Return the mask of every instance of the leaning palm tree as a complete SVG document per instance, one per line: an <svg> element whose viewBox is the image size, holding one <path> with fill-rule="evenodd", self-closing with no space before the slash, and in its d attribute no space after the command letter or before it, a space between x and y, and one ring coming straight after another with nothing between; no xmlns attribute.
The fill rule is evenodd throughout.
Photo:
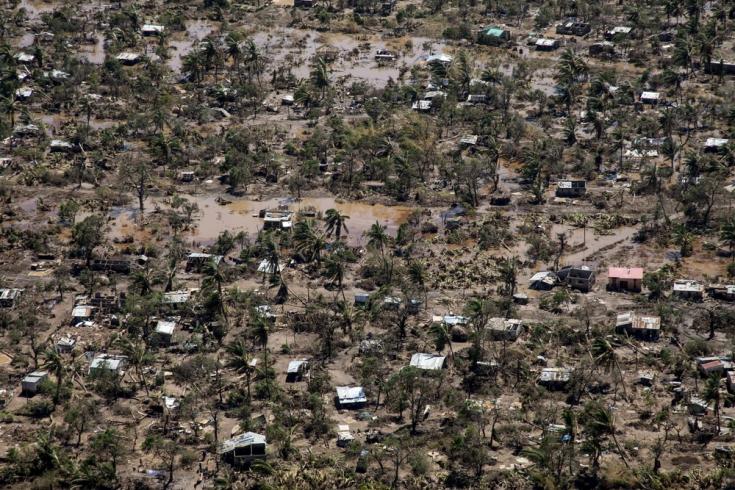
<svg viewBox="0 0 735 490"><path fill-rule="evenodd" d="M53 405L57 406L60 400L60 392L63 379L64 368L65 368L63 359L57 350L53 348L48 348L44 353L45 359L43 363L43 367L53 372L56 378L56 385L53 400Z"/></svg>
<svg viewBox="0 0 735 490"><path fill-rule="evenodd" d="M326 210L324 219L325 223L325 230L328 237L330 237L334 234L336 242L340 240L343 231L349 233L346 224L346 220L350 218L350 217L341 213L337 209L331 208Z"/></svg>
<svg viewBox="0 0 735 490"><path fill-rule="evenodd" d="M627 393L623 375L619 364L619 360L614 346L611 341L605 338L597 338L592 342L591 349L591 353L594 359L598 364L600 366L608 372L614 372L616 375L616 384L619 381L623 388L623 395L626 400L627 398Z"/></svg>
<svg viewBox="0 0 735 490"><path fill-rule="evenodd" d="M618 453L626 467L629 468L624 452L617 439L615 433L616 432L613 413L609 409L593 401L593 403L587 407L584 413L586 418L583 422L586 431L591 437L591 441L598 441L607 437L611 438L616 448Z"/></svg>
<svg viewBox="0 0 735 490"><path fill-rule="evenodd" d="M442 352L445 346L449 347L450 356L453 360L454 358L451 334L447 325L443 322L434 322L430 328L430 332L433 338L435 347L438 352Z"/></svg>
<svg viewBox="0 0 735 490"><path fill-rule="evenodd" d="M151 358L146 346L145 342L132 340L128 337L121 337L115 340L116 347L127 357L127 362L132 366L137 378L137 383L141 384L148 396L150 394L147 382L146 377L143 373L143 366L149 362Z"/></svg>
<svg viewBox="0 0 735 490"><path fill-rule="evenodd" d="M253 361L254 358L249 350L243 341L244 340L239 339L227 345L226 349L229 356L229 358L226 365L237 372L245 375L247 386L247 395L248 403L251 403L251 387L252 377L255 372L255 365Z"/></svg>

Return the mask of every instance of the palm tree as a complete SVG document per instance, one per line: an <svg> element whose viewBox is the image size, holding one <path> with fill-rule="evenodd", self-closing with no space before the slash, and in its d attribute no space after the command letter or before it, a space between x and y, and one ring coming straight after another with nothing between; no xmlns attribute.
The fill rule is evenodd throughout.
<svg viewBox="0 0 735 490"><path fill-rule="evenodd" d="M386 233L386 227L381 225L377 221L364 233L368 240L367 246L379 250L382 256L384 256L384 248L390 242L390 237Z"/></svg>
<svg viewBox="0 0 735 490"><path fill-rule="evenodd" d="M623 451L616 437L615 432L614 418L612 412L608 409L596 402L591 402L585 409L584 413L585 417L583 424L587 433L590 437L590 441L596 448L593 458L593 468L596 469L599 464L599 457L601 453L600 443L602 439L609 436L613 441L618 453L626 467L629 468L628 464Z"/></svg>
<svg viewBox="0 0 735 490"><path fill-rule="evenodd" d="M480 359L481 361L484 351L485 329L492 314L492 303L488 300L476 297L469 300L465 308L465 313L469 316L473 330L473 347L472 351L473 366L475 366Z"/></svg>
<svg viewBox="0 0 735 490"><path fill-rule="evenodd" d="M689 232L685 224L681 223L676 225L673 231L673 238L676 245L680 247L680 253L682 257L686 257L691 255L692 249L692 243L694 239L693 233Z"/></svg>
<svg viewBox="0 0 735 490"><path fill-rule="evenodd" d="M316 261L319 266L321 263L321 253L327 245L324 235L317 231L315 228L313 220L305 220L297 223L295 228L294 235L295 250L302 258L308 261Z"/></svg>
<svg viewBox="0 0 735 490"><path fill-rule="evenodd" d="M227 367L233 369L237 372L246 376L248 404L251 402L251 387L252 377L255 372L255 366L253 362L253 356L242 340L237 340L227 345L226 350L230 357L227 362Z"/></svg>
<svg viewBox="0 0 735 490"><path fill-rule="evenodd" d="M269 379L269 369L270 369L268 357L269 352L267 344L268 344L269 334L271 325L269 319L265 316L259 313L256 313L253 319L250 330L253 338L256 343L259 344L264 354L264 365L262 371L267 387L268 397L270 400L271 391Z"/></svg>
<svg viewBox="0 0 735 490"><path fill-rule="evenodd" d="M151 395L150 394L146 378L142 371L143 366L148 363L150 357L145 342L131 340L129 337L121 337L116 340L115 344L127 358L127 360L133 368L136 374L137 382L142 385L147 395Z"/></svg>
<svg viewBox="0 0 735 490"><path fill-rule="evenodd" d="M505 258L500 260L497 266L497 270L504 285L504 291L511 299L516 292L517 284L518 265L515 257L510 258Z"/></svg>
<svg viewBox="0 0 735 490"><path fill-rule="evenodd" d="M255 43L251 38L247 40L244 52L245 56L244 62L247 68L249 81L252 80L253 74L257 79L259 86L260 84L260 76L265 67L265 63L264 59Z"/></svg>
<svg viewBox="0 0 735 490"><path fill-rule="evenodd" d="M294 92L294 102L304 107L308 108L316 103L316 98L312 88L308 83L302 81L296 88Z"/></svg>
<svg viewBox="0 0 735 490"><path fill-rule="evenodd" d="M230 32L225 39L226 51L227 55L232 61L232 68L236 71L238 71L241 59L242 59L243 53L240 42L240 35L235 32Z"/></svg>
<svg viewBox="0 0 735 490"><path fill-rule="evenodd" d="M320 101L324 100L326 92L330 85L329 72L329 68L325 60L322 57L318 58L314 67L311 72L311 81L313 85L320 93Z"/></svg>
<svg viewBox="0 0 735 490"><path fill-rule="evenodd" d="M271 275L271 281L280 276L281 270L280 259L280 255L277 244L273 239L272 235L269 233L261 237L263 250L264 250L264 259L266 262L266 270L263 275L263 282L265 282L266 273Z"/></svg>
<svg viewBox="0 0 735 490"><path fill-rule="evenodd" d="M451 334L447 325L443 322L436 322L431 325L430 330L434 340L435 347L439 353L447 346L450 352L450 357L454 359Z"/></svg>
<svg viewBox="0 0 735 490"><path fill-rule="evenodd" d="M205 69L203 52L199 49L194 49L184 57L182 65L183 71L189 73L195 83L201 82Z"/></svg>
<svg viewBox="0 0 735 490"><path fill-rule="evenodd" d="M16 98L12 95L3 99L3 111L9 116L10 126L13 127L15 126L15 116L19 108L19 102Z"/></svg>
<svg viewBox="0 0 735 490"><path fill-rule="evenodd" d="M139 269L134 272L131 278L131 288L135 290L142 296L148 296L153 290L153 286L155 271L149 267L144 267L146 268Z"/></svg>
<svg viewBox="0 0 735 490"><path fill-rule="evenodd" d="M705 387L704 397L708 402L710 401L714 402L714 412L717 422L717 435L719 435L721 426L720 407L721 398L720 395L720 386L721 376L719 373L715 373L707 379Z"/></svg>
<svg viewBox="0 0 735 490"><path fill-rule="evenodd" d="M56 349L52 348L48 348L44 353L45 361L44 359L43 367L53 372L56 378L56 385L53 400L54 407L60 402L60 392L62 384L62 379L64 371L64 360Z"/></svg>
<svg viewBox="0 0 735 490"><path fill-rule="evenodd" d="M205 277L203 281L203 286L205 290L214 288L216 295L216 301L223 318L226 327L229 327L228 316L225 301L225 297L223 289L223 284L225 280L224 274L219 262L212 260L204 268Z"/></svg>
<svg viewBox="0 0 735 490"><path fill-rule="evenodd" d="M223 60L223 54L220 49L218 43L217 43L210 39L206 39L201 42L199 49L202 53L204 60L204 66L206 70L214 68L215 81L218 77L218 72Z"/></svg>
<svg viewBox="0 0 735 490"><path fill-rule="evenodd" d="M341 295L344 301L345 299L343 283L346 274L345 259L344 255L340 250L329 255L325 263L325 273L328 279L338 286L338 291Z"/></svg>
<svg viewBox="0 0 735 490"><path fill-rule="evenodd" d="M408 275L413 285L419 289L423 294L425 307L427 306L428 300L428 291L426 286L427 278L426 266L424 262L419 260L412 260L408 267Z"/></svg>
<svg viewBox="0 0 735 490"><path fill-rule="evenodd" d="M728 246L731 258L734 264L735 262L735 218L732 218L722 225L720 232L720 240Z"/></svg>
<svg viewBox="0 0 735 490"><path fill-rule="evenodd" d="M361 310L356 308L349 302L344 299L336 304L339 317L338 323L342 329L344 334L349 335L351 339L352 337L353 328L356 323L361 323L364 321L365 313Z"/></svg>
<svg viewBox="0 0 735 490"><path fill-rule="evenodd" d="M617 377L623 388L624 399L625 397L627 400L627 393L624 380L615 348L611 341L605 338L596 338L591 345L591 352L596 362L608 372L616 371Z"/></svg>
<svg viewBox="0 0 735 490"><path fill-rule="evenodd" d="M328 237L335 235L335 240L339 242L343 231L349 233L346 224L346 220L350 218L350 217L341 213L337 209L331 208L326 210L324 219L325 223L325 230Z"/></svg>

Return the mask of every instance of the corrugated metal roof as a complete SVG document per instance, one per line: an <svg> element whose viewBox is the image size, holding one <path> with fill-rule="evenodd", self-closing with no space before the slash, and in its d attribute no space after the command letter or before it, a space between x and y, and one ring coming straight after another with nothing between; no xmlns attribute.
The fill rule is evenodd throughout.
<svg viewBox="0 0 735 490"><path fill-rule="evenodd" d="M420 369L429 370L441 370L447 357L438 355L425 353L416 353L412 355L410 362L410 366L416 367Z"/></svg>
<svg viewBox="0 0 735 490"><path fill-rule="evenodd" d="M163 334L172 335L176 326L176 322L170 321L159 320L156 325L155 332Z"/></svg>
<svg viewBox="0 0 735 490"><path fill-rule="evenodd" d="M304 366L304 370L308 364L308 360L303 359L305 360L298 360L290 361L288 365L287 372L289 374L298 374L300 370L301 366Z"/></svg>
<svg viewBox="0 0 735 490"><path fill-rule="evenodd" d="M363 387L339 386L336 388L338 400L341 405L348 404L365 403L367 400Z"/></svg>
<svg viewBox="0 0 735 490"><path fill-rule="evenodd" d="M265 435L263 435L251 432L246 432L223 442L218 449L218 453L222 454L230 452L240 447L245 447L258 444L266 445L267 444Z"/></svg>

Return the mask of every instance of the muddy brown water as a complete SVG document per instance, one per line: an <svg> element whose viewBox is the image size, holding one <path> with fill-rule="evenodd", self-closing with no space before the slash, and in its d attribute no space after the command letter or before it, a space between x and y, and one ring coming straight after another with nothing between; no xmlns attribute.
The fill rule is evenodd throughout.
<svg viewBox="0 0 735 490"><path fill-rule="evenodd" d="M95 33L95 42L91 44L84 44L80 46L78 53L82 57L88 62L92 64L103 64L105 60L105 54L104 37L102 33Z"/></svg>
<svg viewBox="0 0 735 490"><path fill-rule="evenodd" d="M168 40L167 44L170 49L169 54L170 58L167 61L168 66L175 72L180 73L182 69L184 59L192 50L195 44L200 42L214 31L215 27L210 21L204 20L194 20L186 22L186 32L175 35L173 39Z"/></svg>
<svg viewBox="0 0 735 490"><path fill-rule="evenodd" d="M386 41L377 36L353 36L337 33L318 34L312 31L288 28L283 28L265 32L257 32L251 37L273 66L286 62L290 63L292 73L298 78L307 78L310 73L312 60L323 45L336 49L339 53L337 59L331 65L333 78L348 76L357 80L361 80L376 86L383 86L391 79L395 80L399 79L401 66L405 65L409 67L430 55L445 52L447 46L440 41L421 37L407 37ZM391 64L379 65L373 60L377 49L388 49L397 53L398 59Z"/></svg>
<svg viewBox="0 0 735 490"><path fill-rule="evenodd" d="M48 3L39 1L25 0L21 0L18 5L17 10L24 9L29 20L36 20L40 18L41 14L52 11L63 4Z"/></svg>
<svg viewBox="0 0 735 490"><path fill-rule="evenodd" d="M203 246L211 245L221 233L226 230L234 234L244 230L253 240L262 227L263 220L259 216L260 210L278 208L281 204L293 211L311 209L322 214L328 209L333 208L350 217L346 223L348 229L347 240L349 244L357 246L366 244L366 240L363 234L376 222L386 227L387 234L395 236L399 226L407 221L409 216L416 208L408 206L394 206L337 200L332 197L313 197L296 200L289 198L276 198L263 200L241 199L232 199L231 203L223 205L217 203L217 195L181 195L186 199L198 205L199 211L195 219L196 227L187 234L189 240ZM137 209L130 208L112 208L111 237L137 236L135 220ZM162 199L150 199L146 204L147 213L157 206L164 210L167 206Z"/></svg>
<svg viewBox="0 0 735 490"><path fill-rule="evenodd" d="M391 79L399 79L401 66L411 66L429 55L444 52L447 46L440 41L421 37L394 39L386 42L377 36L353 36L337 33L320 34L313 31L290 28L276 28L271 30L255 32L251 38L267 61L270 69L285 64L291 67L291 72L298 78L307 78L310 74L312 61L320 48L325 45L335 49L339 52L337 59L331 64L332 78L348 76L378 86L383 86ZM184 58L204 38L216 31L215 25L208 21L193 21L188 23L186 32L171 39L168 43L171 48L171 56L167 63L174 72L181 72ZM373 60L376 49L392 49L400 55L396 62L386 65L379 65Z"/></svg>

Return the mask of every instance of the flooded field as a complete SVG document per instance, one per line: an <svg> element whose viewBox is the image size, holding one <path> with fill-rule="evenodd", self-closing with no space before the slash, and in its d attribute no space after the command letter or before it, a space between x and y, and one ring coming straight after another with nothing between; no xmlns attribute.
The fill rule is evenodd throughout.
<svg viewBox="0 0 735 490"><path fill-rule="evenodd" d="M291 72L298 78L308 78L311 68L311 62L316 56L328 51L336 54L336 61L332 64L333 78L346 77L367 82L376 86L383 86L390 79L397 80L401 73L401 66L410 66L430 55L444 52L446 45L442 42L427 38L415 37L393 38L387 41L377 36L350 36L338 33L320 34L315 32L296 29L284 28L265 32L258 32L252 36L253 41L265 54L271 63L290 62ZM398 57L396 61L387 65L380 65L373 60L377 49L386 49L395 52Z"/></svg>
<svg viewBox="0 0 735 490"><path fill-rule="evenodd" d="M325 51L336 53L336 59L331 67L333 78L348 77L382 87L390 79L397 80L401 75L401 66L408 67L430 55L444 52L446 45L442 42L427 38L417 37L394 38L386 41L375 35L355 37L337 33L322 34L312 31L289 28L279 28L266 31L256 31L250 37L259 49L261 54L271 67L286 62L295 78L305 78L309 76L314 58ZM181 73L184 59L203 39L217 31L216 25L208 21L197 20L187 23L186 31L175 35L167 42L170 49L170 57L166 64L175 72ZM388 49L397 53L399 59L388 65L378 65L374 60L375 51L379 49Z"/></svg>
<svg viewBox="0 0 735 490"><path fill-rule="evenodd" d="M96 33L94 36L94 42L88 44L82 45L79 55L88 62L94 64L100 64L104 63L105 57L105 43L104 36L100 33Z"/></svg>
<svg viewBox="0 0 735 490"><path fill-rule="evenodd" d="M35 0L21 0L18 5L18 10L24 9L27 18L30 20L36 20L40 18L41 14L55 10L55 9L64 4L49 3Z"/></svg>
<svg viewBox="0 0 735 490"><path fill-rule="evenodd" d="M203 20L195 20L187 23L185 32L177 33L173 38L168 41L169 53L170 58L167 61L167 65L175 72L180 73L182 69L184 58L192 51L193 47L214 31L214 26L211 22Z"/></svg>
<svg viewBox="0 0 735 490"><path fill-rule="evenodd" d="M347 222L347 240L352 245L362 245L366 241L362 234L372 225L377 222L386 227L388 233L394 235L401 224L406 222L414 208L407 206L391 206L353 202L343 202L330 197L321 197L307 198L297 201L291 198L277 198L265 200L235 199L229 204L222 205L217 202L217 195L201 196L181 195L186 199L198 205L199 209L195 222L197 226L186 235L190 240L201 246L211 245L221 233L226 230L234 234L243 231L253 239L262 227L262 218L258 216L260 211L266 209L275 209L282 205L293 211L314 210L319 218L327 209L334 208L351 218ZM137 210L130 208L112 208L112 236L121 237L132 236L137 239L147 238L139 235L139 227L136 221ZM152 199L147 202L147 213L157 206L164 210L169 206L161 199Z"/></svg>

